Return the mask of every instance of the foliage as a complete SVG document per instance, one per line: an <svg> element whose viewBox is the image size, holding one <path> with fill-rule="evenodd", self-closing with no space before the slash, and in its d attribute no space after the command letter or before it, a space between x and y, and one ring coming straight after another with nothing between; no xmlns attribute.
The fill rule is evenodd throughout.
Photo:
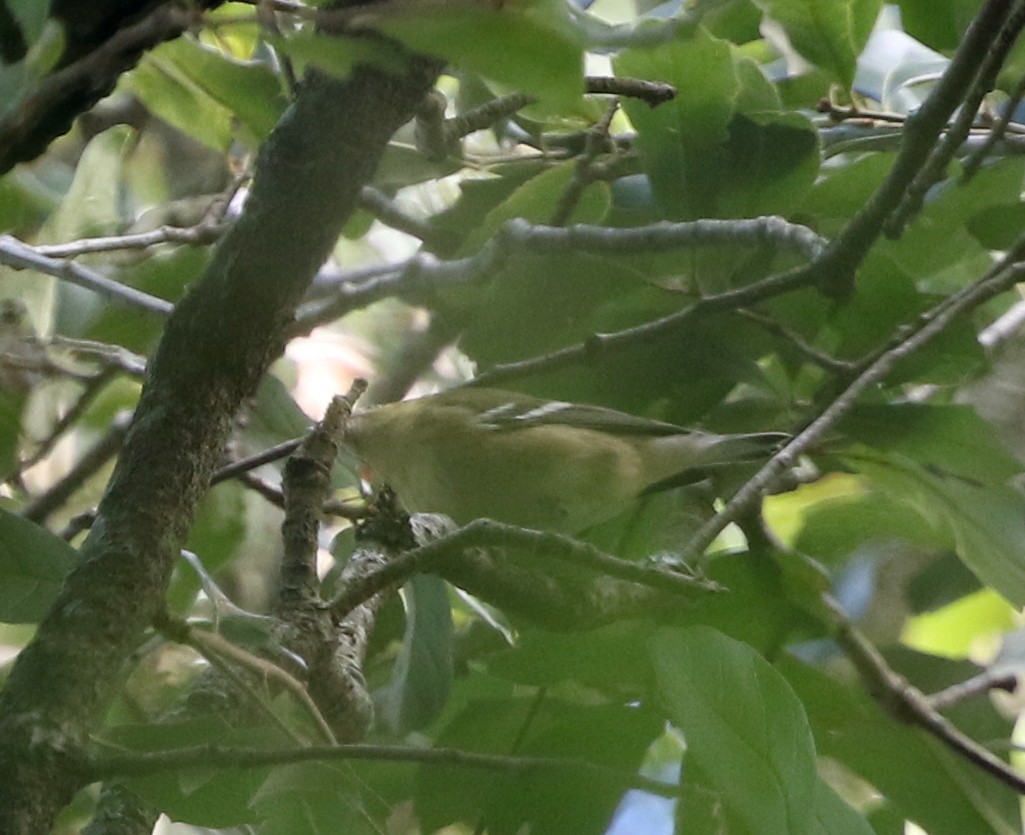
<svg viewBox="0 0 1025 835"><path fill-rule="evenodd" d="M157 811L194 828L251 826L260 833L468 831L554 833L893 833L910 821L931 834L1020 831L1022 781L1002 754L1014 734L1012 708L986 694L1020 672L1018 610L1025 604L1021 304L1014 291L1022 259L1022 125L1001 125L1022 59L1020 46L984 67L1001 24L1016 37L1022 3L907 2L887 7L872 0L728 0L685 4L419 1L297 12L237 3L198 13L196 30L157 46L40 158L0 177L0 450L6 485L0 524L0 639L16 654L56 601L119 448L170 308L215 261L216 242L250 217L249 178L302 160L254 156L294 114L294 73L402 73L411 49L444 59L443 108L428 108L391 139L354 215L297 310L292 343L237 417L224 464L303 435L330 395L371 372L376 396L452 386L467 379L721 432L786 431L795 439L773 459L656 494L581 538L620 560L600 563L560 541L480 533L513 564L507 578L440 560L371 612L360 673L378 716L359 748L330 747L292 682L310 672L275 623L282 467L277 458L210 488L197 511L183 557L166 583L166 614L143 635L85 755L85 773L126 787ZM7 3L27 50L0 66L0 120L29 108L67 34L34 3ZM324 523L333 540L320 595L344 595L361 550L347 521ZM230 713L193 715L201 673L227 671ZM999 80L962 136L953 126L977 76ZM343 451L331 478L336 497L356 499L358 468ZM70 832L103 806L86 786L59 824ZM981 688L949 707L950 687L969 680ZM117 612L89 613L98 642ZM191 455L187 426L164 453ZM952 153L923 175L946 137ZM987 40L964 35L974 14ZM913 68L960 68L925 79ZM708 583L681 591L692 572Z"/></svg>

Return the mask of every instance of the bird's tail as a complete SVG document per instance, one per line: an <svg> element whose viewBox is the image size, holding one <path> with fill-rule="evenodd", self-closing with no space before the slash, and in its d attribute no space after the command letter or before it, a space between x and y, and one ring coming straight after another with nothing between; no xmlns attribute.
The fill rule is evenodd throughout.
<svg viewBox="0 0 1025 835"><path fill-rule="evenodd" d="M725 435L707 434L701 443L695 446L691 437L691 457L681 468L669 468L666 475L649 485L641 494L644 495L695 483L714 476L719 473L763 461L774 454L792 437L781 431ZM666 437L666 463L670 463L672 459L669 443L672 439ZM655 442L656 447L662 443L661 439Z"/></svg>

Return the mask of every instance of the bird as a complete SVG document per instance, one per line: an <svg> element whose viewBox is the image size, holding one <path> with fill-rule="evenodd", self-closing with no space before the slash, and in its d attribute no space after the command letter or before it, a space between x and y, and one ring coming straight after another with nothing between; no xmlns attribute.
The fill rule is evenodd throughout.
<svg viewBox="0 0 1025 835"><path fill-rule="evenodd" d="M368 469L373 483L390 485L408 511L444 514L461 526L480 518L557 533L576 534L618 515L644 494L679 483L680 475L769 456L790 437L782 432L723 434L685 428L600 406L542 399L499 389L463 387L420 398L376 406L350 416L344 440Z"/></svg>

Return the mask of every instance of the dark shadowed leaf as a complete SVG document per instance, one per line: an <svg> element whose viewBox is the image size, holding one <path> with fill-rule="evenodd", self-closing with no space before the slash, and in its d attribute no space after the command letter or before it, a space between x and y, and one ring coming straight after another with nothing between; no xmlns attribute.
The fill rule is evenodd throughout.
<svg viewBox="0 0 1025 835"><path fill-rule="evenodd" d="M37 525L0 508L0 621L11 623L35 623L49 610L63 584L64 578L77 561L77 554L67 543Z"/></svg>

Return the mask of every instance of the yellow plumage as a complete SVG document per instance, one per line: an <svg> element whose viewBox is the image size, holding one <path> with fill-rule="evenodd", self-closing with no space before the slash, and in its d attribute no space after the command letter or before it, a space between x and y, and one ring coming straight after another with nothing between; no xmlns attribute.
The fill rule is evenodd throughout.
<svg viewBox="0 0 1025 835"><path fill-rule="evenodd" d="M370 469L375 483L390 485L410 511L444 513L460 524L484 517L516 525L574 534L616 515L648 489L687 470L752 458L769 452L786 437L778 433L722 435L690 430L600 407L541 400L502 390L470 388L374 408L352 416L346 439Z"/></svg>

